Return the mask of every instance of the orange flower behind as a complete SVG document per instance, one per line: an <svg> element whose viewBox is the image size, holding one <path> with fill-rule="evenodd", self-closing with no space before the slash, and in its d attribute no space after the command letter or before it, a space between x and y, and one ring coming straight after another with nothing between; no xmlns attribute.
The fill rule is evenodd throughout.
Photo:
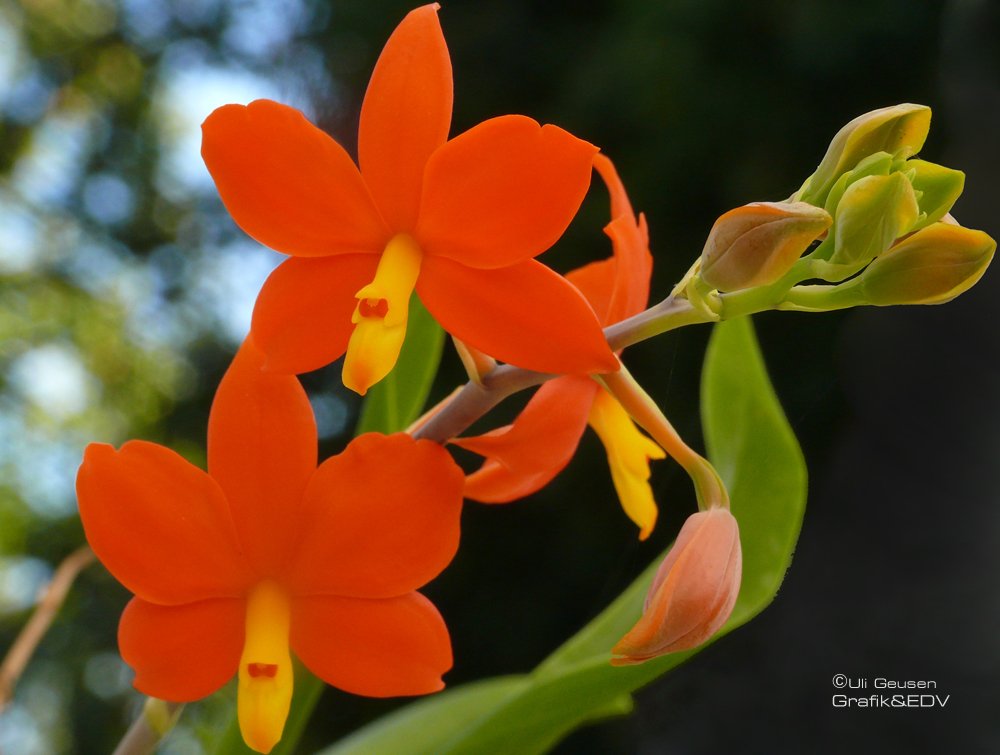
<svg viewBox="0 0 1000 755"><path fill-rule="evenodd" d="M493 117L448 141L453 97L451 64L434 3L411 11L393 33L376 64L361 110L358 145L360 171L342 147L292 108L265 100L219 108L204 122L202 156L233 219L253 238L290 257L268 278L257 300L252 327L270 370L300 373L320 367L345 354L344 384L362 394L393 368L405 335L409 301L413 291L447 331L474 348L514 365L550 373L582 374L614 371L618 367L589 304L572 285L533 259L553 245L563 233L586 195L596 148L557 127L516 115Z"/></svg>
<svg viewBox="0 0 1000 755"><path fill-rule="evenodd" d="M348 692L376 697L425 694L443 688L441 676L452 664L449 634L436 608L416 590L438 574L457 552L463 479L461 472L441 446L402 435L367 434L354 440L343 453L317 466L315 421L307 398L296 377L262 372L263 355L248 338L219 386L209 419L207 474L164 446L133 440L117 450L107 444L90 444L76 480L80 512L87 538L103 565L135 595L122 614L118 641L123 658L136 671L135 688L153 697L182 703L211 694L237 674L240 725L249 747L267 753L280 738L292 693L292 652L319 678Z"/></svg>
<svg viewBox="0 0 1000 755"><path fill-rule="evenodd" d="M649 483L649 461L666 456L657 444L639 432L617 401L588 377L566 376L544 383L511 425L474 437L455 439L452 443L486 457L482 466L467 478L465 496L485 503L502 503L526 496L544 487L569 463L588 424L597 432L606 449L615 487L625 512L640 528L640 538L647 538L655 525L657 509ZM648 298L652 265L645 217L635 215L621 181L610 160L599 154L593 164L607 185L611 196L611 222L604 228L613 245L613 256L569 272L566 278L584 294L606 326L645 310Z"/></svg>

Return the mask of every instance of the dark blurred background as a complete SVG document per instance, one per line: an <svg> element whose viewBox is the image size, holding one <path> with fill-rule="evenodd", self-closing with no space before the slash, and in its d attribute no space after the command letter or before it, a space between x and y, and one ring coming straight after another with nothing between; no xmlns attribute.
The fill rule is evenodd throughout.
<svg viewBox="0 0 1000 755"><path fill-rule="evenodd" d="M225 214L199 156L199 122L216 106L267 96L297 106L353 150L358 110L372 64L409 2L299 0L0 0L0 649L8 647L55 565L82 541L72 483L87 441L157 440L202 463L207 412L215 386L244 332L258 287L281 257L246 238ZM576 733L560 746L559 753L1000 752L1000 512L1000 394L1000 275L991 270L977 287L949 305L810 315L775 312L755 318L776 387L807 455L811 477L809 506L794 564L775 603L764 614L637 695L636 714ZM694 259L716 215L747 201L787 197L812 170L839 126L866 110L908 100L931 105L935 115L924 158L967 171L967 192L953 212L962 223L997 235L1000 107L1000 4L988 0L600 1L452 0L440 12L455 69L455 134L494 114L519 113L554 122L599 145L615 161L637 207L648 214L656 263L653 296L663 296ZM569 470L542 494L506 507L467 506L462 547L454 565L427 590L450 622L457 660L449 684L531 668L597 612L668 544L694 505L690 483L669 461L653 470L663 523L643 545L616 502L599 443L589 434ZM0 721L0 753L109 752L141 702L115 649L115 625L128 594L98 565L84 573ZM699 448L698 380L708 329L690 328L629 349L628 363L684 434ZM951 699L944 710L841 710L831 706L832 675L934 680ZM306 376L328 455L348 441L359 407L332 369ZM597 187L565 239L543 259L561 271L606 254L607 195ZM327 690L302 745L309 753L394 706ZM231 691L189 709L162 752L199 753L201 738L229 715ZM433 397L441 397L462 378L457 358L448 354Z"/></svg>

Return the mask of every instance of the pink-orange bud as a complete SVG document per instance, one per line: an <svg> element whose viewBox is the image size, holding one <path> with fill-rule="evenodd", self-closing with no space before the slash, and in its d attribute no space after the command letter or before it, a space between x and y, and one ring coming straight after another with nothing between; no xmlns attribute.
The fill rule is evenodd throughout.
<svg viewBox="0 0 1000 755"><path fill-rule="evenodd" d="M814 240L830 227L833 218L823 209L803 202L755 202L732 210L720 216L713 226L702 253L700 274L703 280L714 288L723 291L734 291L773 283L785 275Z"/></svg>
<svg viewBox="0 0 1000 755"><path fill-rule="evenodd" d="M731 614L739 591L742 568L742 556L737 521L728 509L713 508L691 515L682 528L673 546L659 568L648 593L642 617L636 624L612 649L612 665L627 665L641 663L664 654L694 648L706 641L722 626Z"/></svg>

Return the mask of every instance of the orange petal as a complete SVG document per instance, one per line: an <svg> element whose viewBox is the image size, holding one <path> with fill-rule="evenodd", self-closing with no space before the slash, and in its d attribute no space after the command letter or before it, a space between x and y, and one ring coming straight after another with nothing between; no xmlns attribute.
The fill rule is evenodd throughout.
<svg viewBox="0 0 1000 755"><path fill-rule="evenodd" d="M601 177L606 186L609 193L610 205L610 215L612 219L622 216L628 217L635 221L635 214L628 196L623 184L612 161L606 155L600 154L595 156L593 163L593 167Z"/></svg>
<svg viewBox="0 0 1000 755"><path fill-rule="evenodd" d="M427 256L424 261L417 287L418 294L431 313L448 332L469 345L495 358L523 368L554 374L603 373L616 370L618 365L606 342L595 314L581 293L564 279L537 261L531 260L495 270L477 270L444 258Z"/></svg>
<svg viewBox="0 0 1000 755"><path fill-rule="evenodd" d="M618 262L615 258L611 257L606 259L589 263L566 274L565 278L584 294L602 323L610 323L608 316L616 282L616 276L619 266Z"/></svg>
<svg viewBox="0 0 1000 755"><path fill-rule="evenodd" d="M298 532L297 522L306 486L317 465L317 429L308 398L296 376L262 372L264 357L249 337L239 351L218 387L208 422L208 471L226 493L238 532L248 558L259 574L272 574L284 562Z"/></svg>
<svg viewBox="0 0 1000 755"><path fill-rule="evenodd" d="M136 673L134 687L146 695L174 702L189 702L208 696L226 684L237 673L244 637L245 601L241 599L218 599L174 606L158 606L134 597L125 608L119 624L118 641L122 658Z"/></svg>
<svg viewBox="0 0 1000 755"><path fill-rule="evenodd" d="M452 667L451 645L446 625L434 605L419 593L412 592L394 598L375 600L326 596L300 599L293 604L291 643L293 650L310 671L329 684L354 694L378 697L427 694L444 688L441 676Z"/></svg>
<svg viewBox="0 0 1000 755"><path fill-rule="evenodd" d="M608 260L592 264L570 273L566 276L584 292L605 325L621 321L645 309L648 301L653 259L649 249L648 231L645 219L642 215L636 218L623 185L611 161L603 155L597 155L594 160L594 166L607 186L610 196L611 221L605 226L605 233L612 239L613 257Z"/></svg>
<svg viewBox="0 0 1000 755"><path fill-rule="evenodd" d="M240 594L250 579L224 493L211 477L169 449L145 441L129 441L117 451L108 444L93 443L88 446L76 481L80 513L87 539L99 559L126 588L148 602L171 605Z"/></svg>
<svg viewBox="0 0 1000 755"><path fill-rule="evenodd" d="M362 173L386 221L395 232L412 231L416 223L425 166L430 155L446 141L450 125L453 99L451 62L437 15L438 5L434 3L415 9L407 15L389 38L374 69L361 110L358 149Z"/></svg>
<svg viewBox="0 0 1000 755"><path fill-rule="evenodd" d="M344 149L295 109L269 100L258 100L246 105L226 105L215 110L203 124L202 156L223 201L236 223L254 239L280 252L293 255L320 256L349 252L380 251L390 236L356 167Z"/></svg>
<svg viewBox="0 0 1000 755"><path fill-rule="evenodd" d="M577 211L590 185L592 162L598 148L553 125L541 126L529 117L510 115L487 120L448 142L429 159L424 180L422 201L416 235L426 253L446 256L476 268L497 268L533 258L553 245L564 232Z"/></svg>
<svg viewBox="0 0 1000 755"><path fill-rule="evenodd" d="M538 390L511 426L481 436L455 439L451 443L486 457L487 461L466 479L465 497L485 503L505 503L531 494L547 485L569 462L587 425L587 418L598 387L591 379L566 377L547 382Z"/></svg>
<svg viewBox="0 0 1000 755"><path fill-rule="evenodd" d="M252 332L256 343L267 356L266 369L275 372L300 373L317 369L335 360L344 354L354 326L351 319L356 305L355 293L373 279L379 260L379 255L343 255L321 259L288 259L270 274L260 292L253 315Z"/></svg>
<svg viewBox="0 0 1000 755"><path fill-rule="evenodd" d="M429 441L416 441L406 434L387 436L371 433L354 439L343 453L322 463L306 489L302 536L289 570L288 583L296 594L329 594L371 598L391 597L407 593L431 580L451 561L458 547L463 480L462 472L442 447Z"/></svg>
<svg viewBox="0 0 1000 755"><path fill-rule="evenodd" d="M605 232L612 240L616 263L615 280L611 299L604 324L613 324L643 311L648 305L653 259L648 249L648 233L645 217L640 215L637 225L631 218L621 216L611 221L605 228Z"/></svg>

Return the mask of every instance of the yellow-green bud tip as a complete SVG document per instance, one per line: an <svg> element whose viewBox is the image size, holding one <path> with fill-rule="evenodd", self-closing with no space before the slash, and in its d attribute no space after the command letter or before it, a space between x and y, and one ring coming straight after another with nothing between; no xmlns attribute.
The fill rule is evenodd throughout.
<svg viewBox="0 0 1000 755"><path fill-rule="evenodd" d="M938 222L903 239L874 261L862 274L862 283L865 296L869 303L881 306L900 304L937 304L949 301L970 288L980 279L993 258L997 243L986 233L945 222Z"/></svg>
<svg viewBox="0 0 1000 755"><path fill-rule="evenodd" d="M867 112L849 122L836 134L819 166L804 188L799 198L820 205L824 204L830 189L843 173L852 169L863 159L877 152L886 152L898 159L906 159L920 151L930 129L931 109L923 105L904 103Z"/></svg>

